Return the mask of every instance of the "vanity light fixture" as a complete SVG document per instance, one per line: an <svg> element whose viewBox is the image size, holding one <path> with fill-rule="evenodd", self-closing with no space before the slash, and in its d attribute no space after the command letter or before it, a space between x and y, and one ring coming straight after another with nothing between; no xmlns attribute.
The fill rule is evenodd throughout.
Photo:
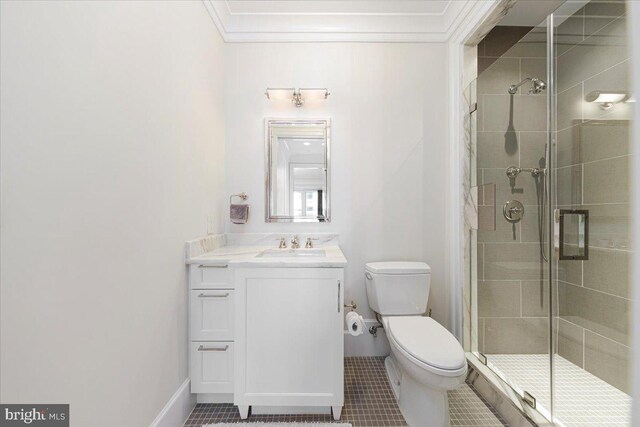
<svg viewBox="0 0 640 427"><path fill-rule="evenodd" d="M585 98L587 102L598 103L603 110L607 110L613 107L617 103L630 101L630 96L627 92L611 91L607 92L599 91L593 91L587 94Z"/></svg>
<svg viewBox="0 0 640 427"><path fill-rule="evenodd" d="M300 88L296 90L295 88L267 88L265 94L268 99L273 100L290 100L298 108L303 106L306 101L323 100L329 96L329 91L325 88Z"/></svg>

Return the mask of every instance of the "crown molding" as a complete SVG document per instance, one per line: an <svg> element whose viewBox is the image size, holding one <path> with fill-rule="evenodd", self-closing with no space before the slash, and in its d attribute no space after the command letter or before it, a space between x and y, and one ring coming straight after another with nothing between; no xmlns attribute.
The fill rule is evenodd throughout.
<svg viewBox="0 0 640 427"><path fill-rule="evenodd" d="M281 42L399 42L440 43L448 41L455 30L481 0L466 1L466 2L451 0L437 4L429 2L409 4L413 9L396 7L395 11L388 7L384 10L373 8L356 10L340 7L331 10L305 6L298 10L282 7L286 2L271 2L273 6L270 11L255 1L252 10L248 1L241 10L233 10L228 0L201 0L224 41L228 43Z"/></svg>

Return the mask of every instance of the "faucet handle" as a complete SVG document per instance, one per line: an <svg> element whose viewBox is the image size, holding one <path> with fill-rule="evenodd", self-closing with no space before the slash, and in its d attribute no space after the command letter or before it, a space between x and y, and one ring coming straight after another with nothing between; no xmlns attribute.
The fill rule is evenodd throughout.
<svg viewBox="0 0 640 427"><path fill-rule="evenodd" d="M285 236L280 238L279 248L282 249L287 247L286 240Z"/></svg>
<svg viewBox="0 0 640 427"><path fill-rule="evenodd" d="M294 236L291 240L291 247L294 249L299 248L299 243L298 236Z"/></svg>
<svg viewBox="0 0 640 427"><path fill-rule="evenodd" d="M312 240L316 240L318 239L313 239L310 237L308 237L306 241L305 248L313 248L313 245Z"/></svg>

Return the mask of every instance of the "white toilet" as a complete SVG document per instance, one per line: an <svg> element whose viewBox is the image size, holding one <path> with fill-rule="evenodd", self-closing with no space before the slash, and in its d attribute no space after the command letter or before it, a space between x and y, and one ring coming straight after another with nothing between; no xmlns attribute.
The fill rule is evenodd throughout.
<svg viewBox="0 0 640 427"><path fill-rule="evenodd" d="M365 270L367 295L370 307L382 317L382 322L390 343L391 353L385 360L386 371L403 416L411 427L440 427L449 426L449 416L447 391L456 388L466 380L467 365L463 348L454 336L445 328L431 318L422 316L426 310L430 288L431 270L427 263L415 262L375 262L366 264Z"/></svg>

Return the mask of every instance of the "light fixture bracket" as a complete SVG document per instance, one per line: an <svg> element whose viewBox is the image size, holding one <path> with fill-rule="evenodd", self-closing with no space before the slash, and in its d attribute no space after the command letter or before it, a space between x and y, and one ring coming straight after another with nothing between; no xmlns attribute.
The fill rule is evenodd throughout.
<svg viewBox="0 0 640 427"><path fill-rule="evenodd" d="M298 90L294 92L292 100L292 103L298 108L302 107L304 104L304 99L303 99L299 90Z"/></svg>
<svg viewBox="0 0 640 427"><path fill-rule="evenodd" d="M305 103L307 101L325 100L331 93L325 88L288 88L284 89L276 88L267 88L265 94L267 98L274 101L288 99L298 108L302 107Z"/></svg>

